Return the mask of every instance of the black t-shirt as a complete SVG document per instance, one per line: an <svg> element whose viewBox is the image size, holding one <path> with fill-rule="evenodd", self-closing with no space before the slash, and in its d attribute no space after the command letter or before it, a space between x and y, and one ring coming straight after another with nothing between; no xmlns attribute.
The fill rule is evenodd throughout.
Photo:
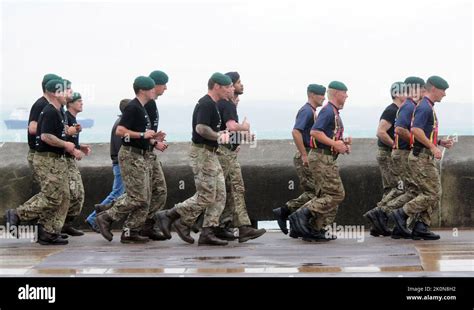
<svg viewBox="0 0 474 310"><path fill-rule="evenodd" d="M387 134L393 139L394 139L394 132L396 116L398 110L398 106L393 103L386 107L380 118L380 120L385 120L391 124L391 127L387 130ZM391 145L387 145L383 143L379 138L377 143L379 147L392 147Z"/></svg>
<svg viewBox="0 0 474 310"><path fill-rule="evenodd" d="M37 100L31 107L28 122L28 126L31 121L39 122L38 121L40 114L46 105L50 104L49 103L46 98L43 96ZM30 149L34 150L36 145L36 135L33 135L29 133L28 129L27 128L27 132L28 144L30 148Z"/></svg>
<svg viewBox="0 0 474 310"><path fill-rule="evenodd" d="M201 124L206 125L210 127L217 133L221 126L221 118L216 104L209 95L206 95L200 99L196 105L193 113L192 124L192 142L199 144L206 144L210 146L217 147L218 145L217 141L210 140L206 139L197 133L195 129L197 124Z"/></svg>
<svg viewBox="0 0 474 310"><path fill-rule="evenodd" d="M144 107L136 97L128 104L124 110L122 117L119 123L119 125L124 127L131 131L140 132L144 132L147 130L151 129L150 119ZM122 137L122 145L130 146L142 149L147 151L149 144L149 139L135 139L126 137Z"/></svg>
<svg viewBox="0 0 474 310"><path fill-rule="evenodd" d="M220 130L226 130L226 125L228 121L233 120L238 123L239 121L236 105L232 102L227 100L220 100L217 104L219 112L220 113L222 122L221 123ZM233 132L232 132L230 136L230 141L232 142L236 142L231 144L232 148L233 149L234 149L240 144L240 140L237 133Z"/></svg>
<svg viewBox="0 0 474 310"><path fill-rule="evenodd" d="M36 140L36 152L51 152L59 154L64 155L65 151L64 148L60 148L52 146L46 143L41 140L41 134L51 134L62 140L66 141L65 125L65 121L62 113L51 104L48 104L43 110L40 114L38 122L38 126Z"/></svg>
<svg viewBox="0 0 474 310"><path fill-rule="evenodd" d="M69 127L74 127L77 123L76 117L73 115L68 111L65 112L66 116L67 124ZM67 141L74 143L76 148L79 149L80 149L79 140L79 133L76 134L72 136L67 135L66 138Z"/></svg>
<svg viewBox="0 0 474 310"><path fill-rule="evenodd" d="M155 100L150 100L149 102L145 104L145 108L148 114L150 121L151 125L151 129L155 131L158 131L159 118L159 114Z"/></svg>

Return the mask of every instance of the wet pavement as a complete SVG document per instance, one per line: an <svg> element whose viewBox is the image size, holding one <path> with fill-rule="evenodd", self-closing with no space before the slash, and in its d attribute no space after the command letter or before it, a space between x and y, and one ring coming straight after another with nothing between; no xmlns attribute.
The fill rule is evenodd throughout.
<svg viewBox="0 0 474 310"><path fill-rule="evenodd" d="M454 236L451 230L435 231L441 235L441 240L433 241L395 240L388 238L373 238L366 232L363 242L359 242L355 239L340 239L325 243L310 243L290 238L277 231L270 231L260 238L243 243L235 241L224 247L218 247L190 245L181 241L175 233L172 240L147 243L143 245L127 245L119 243L120 233L114 232L115 239L109 243L96 233L88 232L84 237L69 237L70 243L66 246L41 246L28 240L0 239L0 276L46 276L50 277L89 276L170 276L174 277L201 276L239 277L244 276L310 277L329 276L358 277L397 277L401 276L410 277L432 276L439 277L474 277L474 230L458 230L458 236Z"/></svg>

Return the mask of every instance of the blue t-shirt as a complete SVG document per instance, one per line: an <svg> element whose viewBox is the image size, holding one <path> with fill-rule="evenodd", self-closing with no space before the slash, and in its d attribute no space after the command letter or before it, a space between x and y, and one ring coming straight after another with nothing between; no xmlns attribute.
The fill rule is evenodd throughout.
<svg viewBox="0 0 474 310"><path fill-rule="evenodd" d="M315 109L308 103L301 107L297 114L295 123L294 128L300 131L302 135L303 139L304 146L309 149L310 145L310 138L311 140L310 133L311 129L314 123Z"/></svg>
<svg viewBox="0 0 474 310"><path fill-rule="evenodd" d="M411 123L414 110L415 110L416 104L412 99L408 98L398 110L395 122L395 127L400 127L406 129L410 131L411 129ZM397 136L395 143L399 149L409 149L409 143Z"/></svg>
<svg viewBox="0 0 474 310"><path fill-rule="evenodd" d="M328 138L333 139L336 132L336 115L334 111L338 109L330 102L323 107L318 115L316 120L311 130L316 130L324 132ZM337 130L340 134L340 139L342 139L343 123L338 113L337 116L338 123ZM331 146L322 143L316 140L316 148L331 149Z"/></svg>
<svg viewBox="0 0 474 310"><path fill-rule="evenodd" d="M415 110L414 115L413 128L419 128L423 130L425 134L425 136L429 139L434 143L436 143L436 138L435 134L431 140L431 136L434 131L437 120L433 107L434 107L434 103L425 96L422 101L418 105ZM414 146L423 147L425 146L415 139Z"/></svg>

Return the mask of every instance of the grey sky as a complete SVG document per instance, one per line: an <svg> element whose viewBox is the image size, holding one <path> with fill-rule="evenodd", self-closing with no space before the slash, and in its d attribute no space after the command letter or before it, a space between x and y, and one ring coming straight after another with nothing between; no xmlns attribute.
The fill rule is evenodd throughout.
<svg viewBox="0 0 474 310"><path fill-rule="evenodd" d="M29 107L40 94L40 82L43 74L53 72L72 80L74 90L84 93L87 103L96 106L116 105L121 98L134 96L131 85L135 76L147 74L154 69L164 70L170 77L167 91L161 100L165 103L192 105L206 92L207 79L214 71L240 71L245 88L245 101L301 103L305 98L305 89L308 83L328 84L332 80L342 80L349 88L349 104L359 106L377 106L388 101L390 84L411 74L425 78L434 74L444 77L451 84L445 101L472 104L472 4L470 0L374 1L363 0L353 1L177 1L145 2L86 2L4 1L2 5L2 85L1 101L3 108L20 106Z"/></svg>

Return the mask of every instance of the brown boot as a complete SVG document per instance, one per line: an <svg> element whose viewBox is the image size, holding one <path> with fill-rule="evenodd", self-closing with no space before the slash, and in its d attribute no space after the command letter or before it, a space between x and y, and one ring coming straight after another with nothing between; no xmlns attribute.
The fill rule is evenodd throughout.
<svg viewBox="0 0 474 310"><path fill-rule="evenodd" d="M252 227L248 226L241 226L243 227L239 227L239 243L242 243L252 239L255 239L263 235L266 231L265 229L256 229Z"/></svg>
<svg viewBox="0 0 474 310"><path fill-rule="evenodd" d="M121 243L145 243L149 242L150 239L148 237L140 236L138 231L130 230L125 230L122 232L121 239Z"/></svg>
<svg viewBox="0 0 474 310"><path fill-rule="evenodd" d="M147 237L152 240L157 241L167 240L167 238L159 231L154 227L155 221L152 219L147 219L145 222L144 226L142 228L139 233L142 236Z"/></svg>
<svg viewBox="0 0 474 310"><path fill-rule="evenodd" d="M113 235L111 231L111 226L113 222L113 220L106 212L102 212L96 216L96 222L99 228L101 234L106 240L111 241L112 241L113 237Z"/></svg>
<svg viewBox="0 0 474 310"><path fill-rule="evenodd" d="M172 226L182 240L190 244L192 244L195 242L194 238L190 235L191 229L191 228L183 224L180 219L177 219L172 225Z"/></svg>
<svg viewBox="0 0 474 310"><path fill-rule="evenodd" d="M227 245L228 243L227 241L217 238L214 233L214 228L212 227L203 227L198 241L198 245Z"/></svg>

